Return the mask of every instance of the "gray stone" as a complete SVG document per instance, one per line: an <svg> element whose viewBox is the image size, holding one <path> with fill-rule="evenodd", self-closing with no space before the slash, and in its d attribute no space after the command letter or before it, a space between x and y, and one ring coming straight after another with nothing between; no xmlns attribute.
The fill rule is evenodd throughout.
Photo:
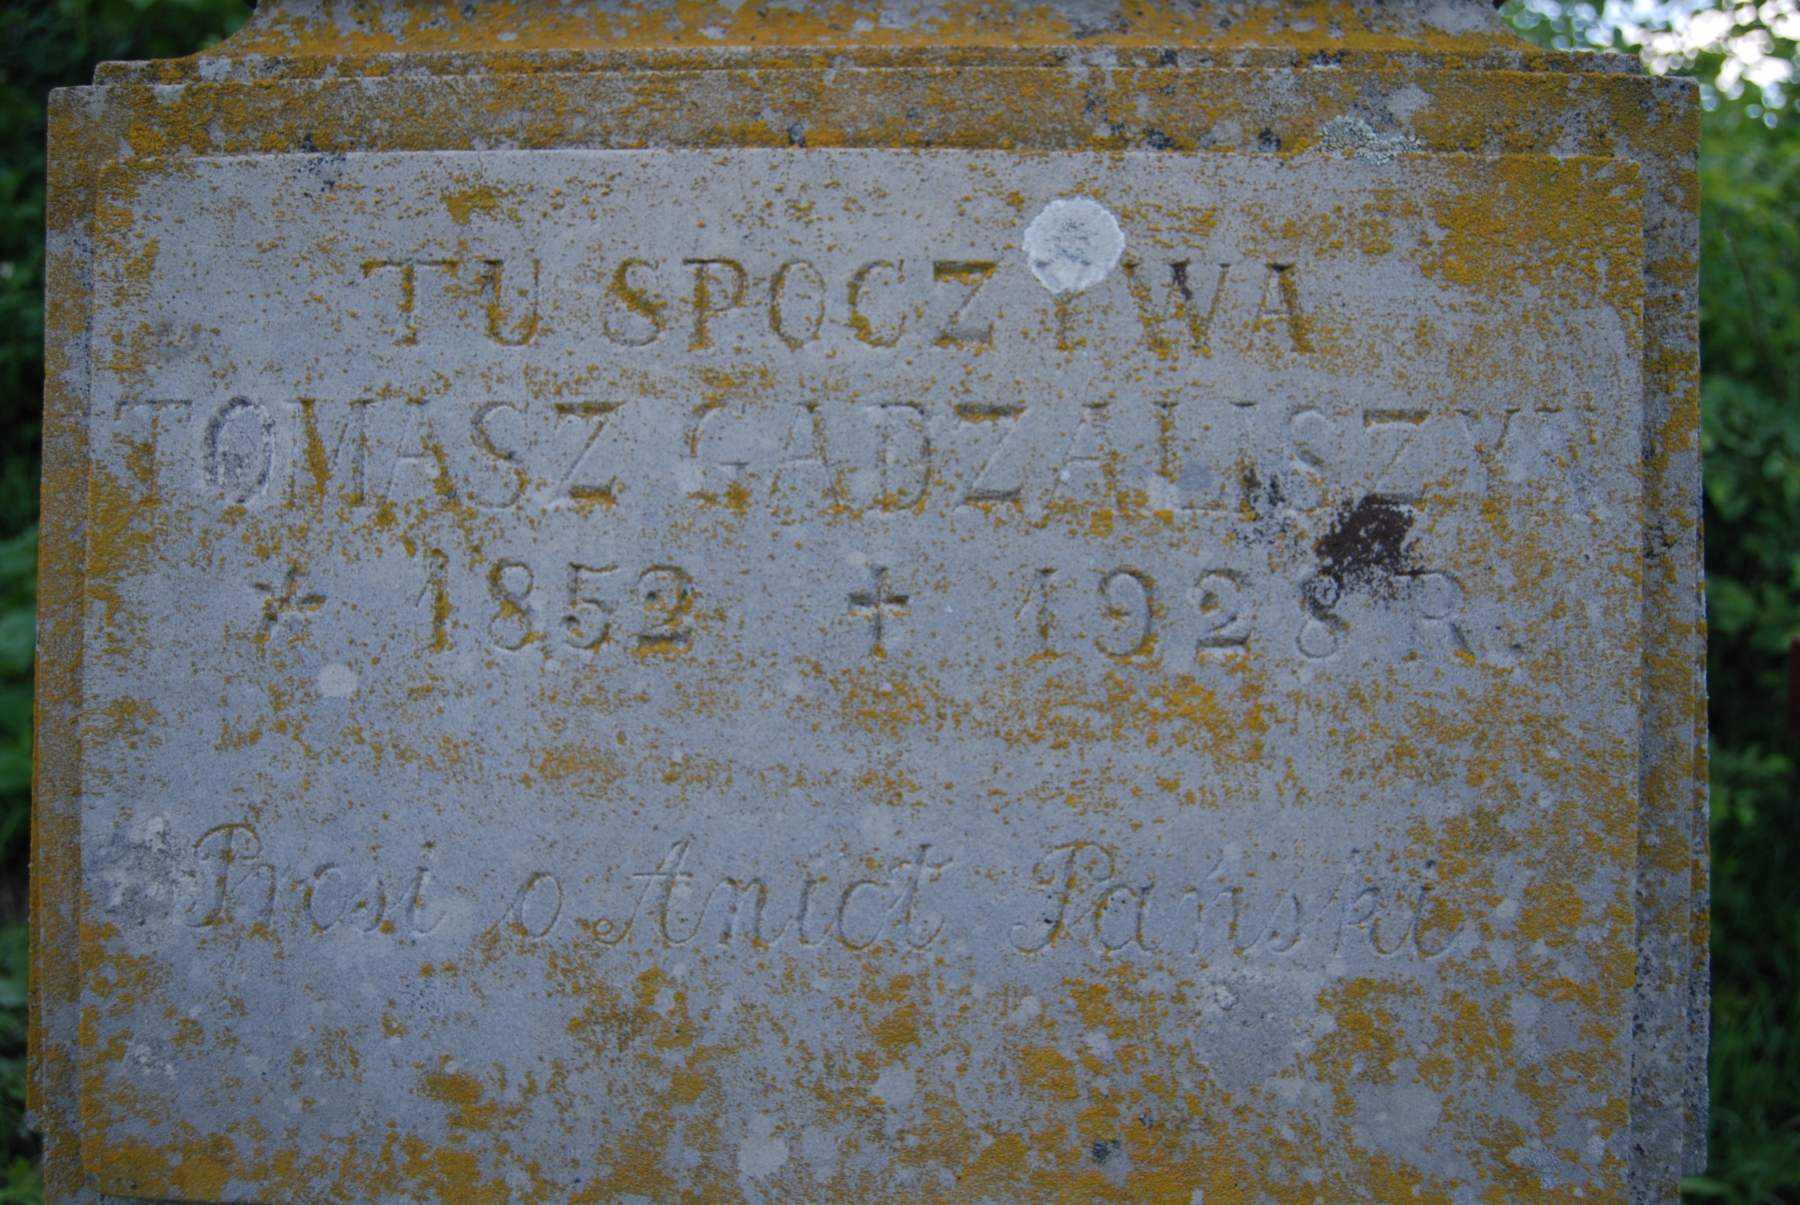
<svg viewBox="0 0 1800 1205"><path fill-rule="evenodd" d="M80 1163L105 1193L185 1199L779 1200L835 1196L1169 1200L1654 1198L1673 1182L1639 1170L1655 1097L1644 1018L1688 1016L1686 971L1651 991L1642 971L1646 748L1669 729L1647 702L1647 512L1671 523L1663 464L1647 458L1650 205L1636 162L1593 155L1453 155L1340 116L1308 154L735 147L349 150L124 157L94 178L75 764L80 902Z"/></svg>

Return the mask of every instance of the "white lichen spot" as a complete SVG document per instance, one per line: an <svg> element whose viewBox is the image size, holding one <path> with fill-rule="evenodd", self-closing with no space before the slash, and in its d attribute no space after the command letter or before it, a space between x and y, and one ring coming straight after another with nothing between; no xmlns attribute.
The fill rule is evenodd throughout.
<svg viewBox="0 0 1800 1205"><path fill-rule="evenodd" d="M348 667L340 663L334 663L324 667L318 677L318 688L321 696L328 698L349 698L356 694L359 684L359 676Z"/></svg>
<svg viewBox="0 0 1800 1205"><path fill-rule="evenodd" d="M1563 1174L1562 1160L1539 1139L1534 1139L1528 1144L1515 1147L1507 1153L1508 1163L1537 1173L1541 1190L1547 1192L1553 1190L1562 1182Z"/></svg>
<svg viewBox="0 0 1800 1205"><path fill-rule="evenodd" d="M1118 264L1127 240L1113 213L1090 199L1052 200L1026 229L1022 245L1034 276L1053 294L1078 293L1102 281Z"/></svg>
<svg viewBox="0 0 1800 1205"><path fill-rule="evenodd" d="M1041 1006L1035 996L1027 995L1008 1016L1008 1020L1017 1023L1027 1022L1037 1017L1041 1011Z"/></svg>
<svg viewBox="0 0 1800 1205"><path fill-rule="evenodd" d="M1328 153L1346 153L1360 162L1388 163L1400 154L1423 151L1424 147L1420 140L1406 135L1378 135L1363 119L1345 116L1332 119L1322 128L1320 140L1313 149Z"/></svg>
<svg viewBox="0 0 1800 1205"><path fill-rule="evenodd" d="M903 1064L891 1064L880 1072L871 1091L871 1098L889 1108L899 1108L910 1102L916 1092L917 1083L915 1074Z"/></svg>
<svg viewBox="0 0 1800 1205"><path fill-rule="evenodd" d="M758 1114L748 1120L748 1135L739 1143L737 1163L741 1175L758 1178L773 1174L787 1162L788 1146L785 1140L774 1136L775 1123L773 1118Z"/></svg>
<svg viewBox="0 0 1800 1205"><path fill-rule="evenodd" d="M814 1126L804 1131L801 1138L801 1154L816 1172L835 1167L838 1157L838 1141L832 1132Z"/></svg>

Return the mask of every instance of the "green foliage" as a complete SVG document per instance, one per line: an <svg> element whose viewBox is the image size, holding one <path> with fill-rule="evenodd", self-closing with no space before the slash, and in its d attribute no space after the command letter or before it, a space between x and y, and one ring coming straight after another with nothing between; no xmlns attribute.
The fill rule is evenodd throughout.
<svg viewBox="0 0 1800 1205"><path fill-rule="evenodd" d="M0 851L19 849L28 826L32 762L32 671L35 640L37 533L35 527L0 543L0 802ZM0 986L0 1008L4 1008L4 988Z"/></svg>
<svg viewBox="0 0 1800 1205"><path fill-rule="evenodd" d="M1504 0L1499 10L1516 31L1538 45L1562 50L1603 49L1638 55L1653 72L1689 74L1698 80L1703 104L1710 111L1724 101L1741 101L1738 117L1748 117L1772 128L1784 119L1793 120L1800 101L1791 107L1787 101L1800 77L1795 61L1800 52L1800 0L1764 0L1748 3L1732 0Z"/></svg>
<svg viewBox="0 0 1800 1205"><path fill-rule="evenodd" d="M1789 122L1772 129L1745 105L1727 104L1706 116L1702 158L1702 349L1712 747L1713 939L1714 995L1710 1161L1708 1176L1688 1182L1689 1195L1744 1205L1800 1201L1800 931L1800 791L1800 743L1786 732L1788 643L1800 633L1800 134Z"/></svg>
<svg viewBox="0 0 1800 1205"><path fill-rule="evenodd" d="M42 349L45 99L51 88L90 83L94 63L105 60L180 56L204 47L240 25L249 12L242 0L18 0L0 7L0 535L14 535L34 523L37 504L37 446L43 371Z"/></svg>
<svg viewBox="0 0 1800 1205"><path fill-rule="evenodd" d="M1559 50L1592 48L1597 41L1607 45L1613 45L1611 31L1598 30L1600 12L1593 5L1582 3L1539 3L1532 0L1507 0L1500 8L1501 16L1520 34L1538 45Z"/></svg>
<svg viewBox="0 0 1800 1205"><path fill-rule="evenodd" d="M1800 743L1786 732L1788 648L1800 631L1800 128L1763 107L1778 91L1749 86L1738 101L1722 101L1717 87L1728 56L1703 48L1693 59L1711 108L1704 116L1702 156L1702 438L1704 457L1710 692L1713 995L1709 1172L1683 1183L1688 1199L1734 1205L1800 1205L1800 879ZM1544 46L1607 40L1594 6L1545 0L1510 0L1502 12L1524 36ZM1756 24L1765 18L1754 9L1736 9L1732 21ZM1770 48L1791 54L1791 41Z"/></svg>
<svg viewBox="0 0 1800 1205"><path fill-rule="evenodd" d="M0 1166L0 1205L41 1205L42 1184L35 1157L35 1138L24 1126L26 1059L27 984L29 933L27 926L19 922L0 927L0 1122L5 1128L0 1137L10 1149L4 1168Z"/></svg>
<svg viewBox="0 0 1800 1205"><path fill-rule="evenodd" d="M35 636L36 529L42 377L45 99L51 88L89 83L94 64L105 60L180 56L208 46L240 25L250 10L239 0L15 0L0 6L0 1205L38 1205L43 1200L35 1137L24 1126L28 932L22 916L31 769L32 666Z"/></svg>

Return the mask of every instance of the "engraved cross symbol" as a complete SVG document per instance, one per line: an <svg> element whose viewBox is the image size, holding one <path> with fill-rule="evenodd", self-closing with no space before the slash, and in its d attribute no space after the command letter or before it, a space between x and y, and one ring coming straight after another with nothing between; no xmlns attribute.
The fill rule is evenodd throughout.
<svg viewBox="0 0 1800 1205"><path fill-rule="evenodd" d="M290 564L279 588L268 583L254 583L254 588L264 595L261 630L258 637L259 643L268 641L285 616L297 612L317 612L326 600L322 594L310 592L302 594L298 584L302 574L298 566Z"/></svg>
<svg viewBox="0 0 1800 1205"><path fill-rule="evenodd" d="M884 659L886 655L883 641L888 618L906 616L910 595L892 592L887 585L888 569L884 566L873 566L872 571L872 589L852 592L849 596L850 614L872 621L870 656Z"/></svg>

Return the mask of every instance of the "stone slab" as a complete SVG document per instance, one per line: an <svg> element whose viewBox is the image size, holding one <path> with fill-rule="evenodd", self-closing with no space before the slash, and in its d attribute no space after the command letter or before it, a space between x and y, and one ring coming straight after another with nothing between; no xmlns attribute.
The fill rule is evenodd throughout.
<svg viewBox="0 0 1800 1205"><path fill-rule="evenodd" d="M95 209L79 833L83 895L80 1157L104 1193L196 1200L479 1195L497 1200L1080 1195L1193 1202L1267 1192L1419 1191L1443 1200L1620 1190L1631 1101L1644 657L1645 193L1633 162L1611 158L739 150L240 155L130 159L100 171ZM1123 257L1080 294L1052 295L1025 254L1027 228L1056 199L1086 198L1117 220Z"/></svg>

